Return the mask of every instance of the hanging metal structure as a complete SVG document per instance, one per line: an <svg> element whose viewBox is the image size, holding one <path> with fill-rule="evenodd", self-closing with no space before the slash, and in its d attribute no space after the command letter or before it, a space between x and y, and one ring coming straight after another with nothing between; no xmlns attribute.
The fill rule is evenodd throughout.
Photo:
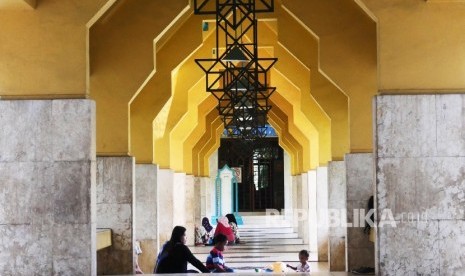
<svg viewBox="0 0 465 276"><path fill-rule="evenodd" d="M269 98L276 88L269 86L269 71L276 62L278 58L258 58L258 52L257 29L258 25L256 13L274 12L274 0L194 0L194 14L216 15L216 47L214 57L194 60L206 74L206 91L212 93L218 100L217 108L223 121L229 137L239 138L247 140L255 140L266 136L267 113L271 109Z"/></svg>

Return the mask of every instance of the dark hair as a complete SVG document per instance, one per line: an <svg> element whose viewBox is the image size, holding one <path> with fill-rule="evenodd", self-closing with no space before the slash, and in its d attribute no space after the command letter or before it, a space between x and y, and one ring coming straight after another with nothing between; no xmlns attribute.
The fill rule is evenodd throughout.
<svg viewBox="0 0 465 276"><path fill-rule="evenodd" d="M227 217L229 222L234 222L237 226L237 222L235 217L234 214L230 213L232 214L227 214L226 217Z"/></svg>
<svg viewBox="0 0 465 276"><path fill-rule="evenodd" d="M222 234L218 234L218 235L214 237L213 242L215 244L216 244L220 243L225 242L227 241L227 237L226 236Z"/></svg>
<svg viewBox="0 0 465 276"><path fill-rule="evenodd" d="M300 255L304 256L308 258L309 256L309 252L306 250L302 250L299 252L299 256Z"/></svg>
<svg viewBox="0 0 465 276"><path fill-rule="evenodd" d="M210 223L208 218L206 217L205 216L202 220L202 225L205 229L207 232L211 232L213 228Z"/></svg>
<svg viewBox="0 0 465 276"><path fill-rule="evenodd" d="M172 231L171 237L169 241L167 242L166 247L165 249L167 254L170 255L172 252L176 244L181 243L181 239L184 234L185 236L186 228L182 226L175 226Z"/></svg>
<svg viewBox="0 0 465 276"><path fill-rule="evenodd" d="M181 242L181 239L184 234L185 234L186 230L186 228L182 226L175 226L172 231L171 238L170 237L170 242L175 244Z"/></svg>

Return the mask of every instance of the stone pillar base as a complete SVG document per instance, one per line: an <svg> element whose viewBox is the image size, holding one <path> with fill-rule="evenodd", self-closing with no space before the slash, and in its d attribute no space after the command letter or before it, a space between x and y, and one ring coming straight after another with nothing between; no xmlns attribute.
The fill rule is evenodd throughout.
<svg viewBox="0 0 465 276"><path fill-rule="evenodd" d="M135 236L136 240L140 242L142 253L137 257L139 266L144 273L152 273L155 265L155 261L158 251L157 238L158 234L157 215L157 182L158 166L150 164L136 164L136 200L135 204L136 208L136 223Z"/></svg>
<svg viewBox="0 0 465 276"><path fill-rule="evenodd" d="M95 103L90 100L0 100L0 238L0 275L96 275L95 184Z"/></svg>
<svg viewBox="0 0 465 276"><path fill-rule="evenodd" d="M346 230L345 226L347 221L346 214L346 174L344 161L338 161L334 162L330 162L328 168L328 204L331 211L329 218L330 227L329 228L329 234L328 259L330 271L346 271Z"/></svg>
<svg viewBox="0 0 465 276"><path fill-rule="evenodd" d="M135 240L134 235L134 214L135 208L134 204L135 174L135 166L133 157L97 157L97 228L110 228L112 231L112 246L98 251L97 260L97 269L98 274L129 274L134 273L134 244Z"/></svg>
<svg viewBox="0 0 465 276"><path fill-rule="evenodd" d="M367 207L369 198L374 195L374 190L373 155L370 153L363 153L359 154L348 154L345 156L347 189L347 221L349 226L347 228L347 266L349 271L362 267L370 267L374 268L375 260L374 243L369 240L369 236L363 232L365 225L364 216L360 216L361 210L367 211Z"/></svg>
<svg viewBox="0 0 465 276"><path fill-rule="evenodd" d="M465 262L463 258L463 248L465 248L465 213L464 209L465 171L465 94L441 94L439 95L412 95L376 96L376 152L376 199L377 215L379 220L377 242L377 271L379 275L465 275Z"/></svg>

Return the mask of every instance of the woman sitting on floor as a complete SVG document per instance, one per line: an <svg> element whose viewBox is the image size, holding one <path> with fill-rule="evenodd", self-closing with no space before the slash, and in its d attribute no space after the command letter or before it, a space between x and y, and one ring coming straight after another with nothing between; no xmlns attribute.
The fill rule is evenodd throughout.
<svg viewBox="0 0 465 276"><path fill-rule="evenodd" d="M195 245L197 246L201 246L212 243L211 242L213 237L213 231L212 233L213 228L210 224L210 223L207 217L202 218L202 225L200 226L195 225Z"/></svg>
<svg viewBox="0 0 465 276"><path fill-rule="evenodd" d="M169 241L165 243L158 257L154 273L178 273L197 272L195 271L187 271L187 264L188 262L198 269L202 272L210 272L191 252L187 246L185 245L186 241L186 228L179 226L175 226L172 232L171 237Z"/></svg>
<svg viewBox="0 0 465 276"><path fill-rule="evenodd" d="M234 215L234 214L230 213L232 214L227 214L226 217L228 218L229 224L234 234L235 238L235 242L236 244L240 243L240 238L239 231L236 219Z"/></svg>
<svg viewBox="0 0 465 276"><path fill-rule="evenodd" d="M215 238L218 234L222 234L226 236L228 241L228 244L234 244L235 240L235 237L232 228L230 227L228 219L225 217L221 217L217 219L217 224L214 235Z"/></svg>

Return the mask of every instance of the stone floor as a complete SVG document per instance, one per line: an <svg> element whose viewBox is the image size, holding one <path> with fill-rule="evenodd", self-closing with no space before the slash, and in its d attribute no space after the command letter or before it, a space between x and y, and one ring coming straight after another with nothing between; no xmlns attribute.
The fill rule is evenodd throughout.
<svg viewBox="0 0 465 276"><path fill-rule="evenodd" d="M224 253L226 265L234 269L236 273L243 275L269 275L273 274L284 275L309 275L308 273L296 273L291 270L281 273L254 272L256 268L263 269L267 266L275 262L281 262L295 266L298 264L298 252L303 249L307 249L310 247L301 240L293 230L292 225L281 217L278 216L271 220L263 216L249 215L243 217L244 225L239 226L241 237L241 244L227 247ZM343 276L352 275L351 273L343 272L329 272L328 262L317 262L317 256L316 252L310 252L309 262L311 269L310 275L318 276ZM197 247L193 246L189 248L197 258L204 263L209 252L213 247L209 246ZM214 275L232 275L220 273ZM194 269L189 263L189 269ZM172 274L175 275L188 275L186 274Z"/></svg>
<svg viewBox="0 0 465 276"><path fill-rule="evenodd" d="M226 247L224 254L226 265L234 269L236 273L245 274L271 274L266 272L256 273L255 268L262 269L275 262L281 262L295 266L298 264L298 252L303 249L307 249L310 247L301 240L294 231L292 225L279 216L272 219L261 216L248 215L243 217L244 225L239 226L241 238L241 244ZM339 276L352 275L349 273L341 272L329 272L328 262L317 262L317 256L316 252L310 252L309 260L311 268L311 275L332 276ZM202 261L206 260L208 254L212 247L206 246L204 247L190 247L191 250L198 259ZM286 274L298 275L303 273L296 273L289 269Z"/></svg>

